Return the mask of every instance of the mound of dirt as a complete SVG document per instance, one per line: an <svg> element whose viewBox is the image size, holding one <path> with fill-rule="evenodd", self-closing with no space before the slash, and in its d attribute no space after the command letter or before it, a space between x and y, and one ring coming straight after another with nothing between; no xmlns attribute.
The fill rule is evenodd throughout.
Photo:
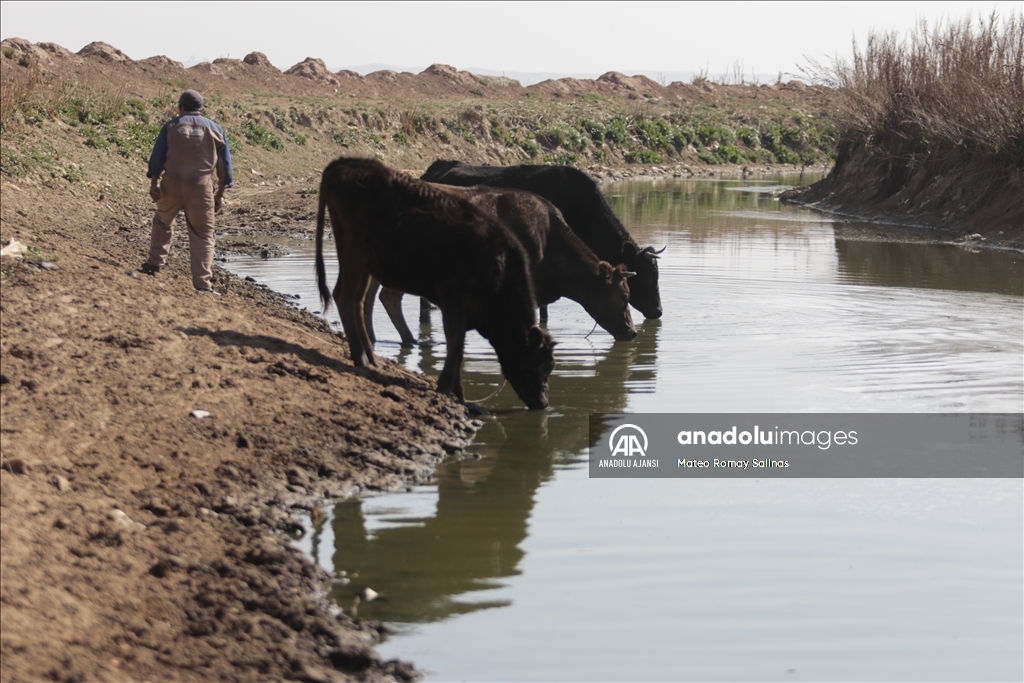
<svg viewBox="0 0 1024 683"><path fill-rule="evenodd" d="M648 93L662 90L662 86L646 76L640 75L631 77L617 72L612 71L604 74L597 79L598 82L607 83L622 89L639 93L648 92Z"/></svg>
<svg viewBox="0 0 1024 683"><path fill-rule="evenodd" d="M0 48L7 50L11 50L15 53L36 61L42 63L47 63L51 61L51 54L41 45L36 45L22 38L14 37L0 41ZM51 43L47 45L55 45Z"/></svg>
<svg viewBox="0 0 1024 683"><path fill-rule="evenodd" d="M335 72L335 76L340 79L347 80L363 81L363 76L356 72L349 70L343 69Z"/></svg>
<svg viewBox="0 0 1024 683"><path fill-rule="evenodd" d="M464 71L459 71L452 66L441 64L433 64L420 73L420 77L433 77L441 79L449 85L470 89L479 87L483 83L479 78L468 72Z"/></svg>
<svg viewBox="0 0 1024 683"><path fill-rule="evenodd" d="M480 82L486 85L496 88L522 88L521 84L518 80L503 76L497 76L474 74L472 75Z"/></svg>
<svg viewBox="0 0 1024 683"><path fill-rule="evenodd" d="M229 58L218 58L213 61L213 64L219 67L225 72L232 72L239 68L245 68L245 63L241 60Z"/></svg>
<svg viewBox="0 0 1024 683"><path fill-rule="evenodd" d="M49 42L36 43L38 47L44 50L48 53L63 60L69 60L78 63L82 62L81 58L76 55L65 48L55 43Z"/></svg>
<svg viewBox="0 0 1024 683"><path fill-rule="evenodd" d="M334 85L338 85L338 80L327 68L325 62L319 58L308 57L299 63L292 66L284 72L286 74L299 76L310 80Z"/></svg>
<svg viewBox="0 0 1024 683"><path fill-rule="evenodd" d="M274 71L278 71L269 60L265 54L261 52L251 52L244 57L243 62L249 65L267 69L273 69Z"/></svg>
<svg viewBox="0 0 1024 683"><path fill-rule="evenodd" d="M182 63L171 59L165 56L159 55L140 60L138 63L147 65L158 68L185 69Z"/></svg>
<svg viewBox="0 0 1024 683"><path fill-rule="evenodd" d="M559 95L581 95L586 93L592 91L592 85L587 81L569 77L557 79L548 79L529 87L530 89Z"/></svg>
<svg viewBox="0 0 1024 683"><path fill-rule="evenodd" d="M200 73L220 77L224 77L226 74L225 70L218 65L208 62L202 62L187 68L187 70L192 73Z"/></svg>
<svg viewBox="0 0 1024 683"><path fill-rule="evenodd" d="M81 57L88 58L97 58L108 62L117 63L130 63L132 60L124 53L118 49L104 42L97 41L88 44L81 49L77 54Z"/></svg>

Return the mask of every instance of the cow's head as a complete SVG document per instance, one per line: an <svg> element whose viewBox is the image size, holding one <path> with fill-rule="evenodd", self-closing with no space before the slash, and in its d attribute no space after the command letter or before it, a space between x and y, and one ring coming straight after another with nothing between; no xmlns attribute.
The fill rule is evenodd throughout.
<svg viewBox="0 0 1024 683"><path fill-rule="evenodd" d="M630 341L638 335L630 313L630 287L627 281L637 274L627 270L625 265L614 266L602 260L598 267L598 273L591 286L587 288L584 299L581 303L594 320L618 341Z"/></svg>
<svg viewBox="0 0 1024 683"><path fill-rule="evenodd" d="M662 314L662 309L658 284L659 273L658 264L658 258L665 248L656 251L652 245L640 250L633 242L624 242L622 246L623 261L629 270L636 273L630 284L631 305L638 310L647 318L660 318Z"/></svg>
<svg viewBox="0 0 1024 683"><path fill-rule="evenodd" d="M492 340L503 372L517 394L530 409L542 409L548 407L548 378L554 367L553 349L556 344L548 333L533 325L526 331L516 333L512 339Z"/></svg>

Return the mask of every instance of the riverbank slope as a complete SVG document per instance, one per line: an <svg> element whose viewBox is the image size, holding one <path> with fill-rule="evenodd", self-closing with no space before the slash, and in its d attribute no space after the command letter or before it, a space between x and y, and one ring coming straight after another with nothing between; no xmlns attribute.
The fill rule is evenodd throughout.
<svg viewBox="0 0 1024 683"><path fill-rule="evenodd" d="M949 232L951 241L973 245L1024 250L1024 169L1012 166L999 168L969 155L951 154L928 156L915 165L906 162L907 157L894 159L891 150L881 151L864 144L851 144L849 149L842 151L829 175L811 186L790 189L779 196L782 201L801 205L827 212L857 217L872 221L941 229Z"/></svg>
<svg viewBox="0 0 1024 683"><path fill-rule="evenodd" d="M137 272L148 236L138 225L149 212L139 196L113 200L78 191L71 196L56 178L51 186L20 187L5 181L0 219L5 239L14 236L31 248L19 258L3 257L0 344L3 469L0 473L2 529L3 680L332 680L343 673L369 680L411 677L411 665L379 661L373 650L380 628L342 613L324 600L323 587L331 579L292 548L288 535L320 523L315 508L330 499L427 480L444 453L464 447L471 430L462 407L436 393L434 381L386 362L374 371L353 368L344 342L319 318L289 306L279 295L217 271L215 296L195 292L190 285L184 239L177 239L170 265L153 278ZM129 180L127 167L110 172L111 188Z"/></svg>

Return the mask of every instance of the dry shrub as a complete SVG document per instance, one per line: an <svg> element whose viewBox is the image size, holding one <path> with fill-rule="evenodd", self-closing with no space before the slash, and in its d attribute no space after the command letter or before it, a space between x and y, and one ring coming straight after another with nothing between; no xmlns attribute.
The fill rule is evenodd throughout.
<svg viewBox="0 0 1024 683"><path fill-rule="evenodd" d="M16 112L24 105L32 99L39 87L40 75L38 67L32 63L27 67L8 62L13 58L5 56L0 67L0 126L5 127L11 122Z"/></svg>
<svg viewBox="0 0 1024 683"><path fill-rule="evenodd" d="M33 62L27 66L13 65L5 57L0 70L0 128L5 130L24 119L35 121L58 118L85 124L109 123L119 118L126 112L127 86L122 83L114 87L92 88L73 81L50 74L44 74Z"/></svg>
<svg viewBox="0 0 1024 683"><path fill-rule="evenodd" d="M876 151L897 156L912 153L931 154L956 151L974 158L987 158L999 165L1020 165L1024 159L1024 23L1020 12L1000 20L994 13L986 20L961 19L941 22L931 29L924 20L904 38L895 33L871 33L862 53L854 40L852 60L838 59L827 65L814 62L804 71L815 81L836 89L839 97L838 123L843 141L870 145Z"/></svg>

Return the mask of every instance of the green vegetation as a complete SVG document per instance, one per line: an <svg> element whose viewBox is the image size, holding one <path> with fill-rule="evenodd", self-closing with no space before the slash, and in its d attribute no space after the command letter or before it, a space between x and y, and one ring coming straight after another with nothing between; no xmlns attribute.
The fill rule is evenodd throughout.
<svg viewBox="0 0 1024 683"><path fill-rule="evenodd" d="M647 163L651 164L664 163L664 158L656 152L648 149L631 150L625 153L624 158L627 163Z"/></svg>
<svg viewBox="0 0 1024 683"><path fill-rule="evenodd" d="M252 118L248 118L241 124L241 132L249 143L273 151L280 151L284 149L284 142L275 134L265 127L258 123Z"/></svg>
<svg viewBox="0 0 1024 683"><path fill-rule="evenodd" d="M17 146L4 144L0 149L0 171L6 174L17 177L23 177L41 170L52 171L57 168L59 155L51 145L45 143L40 145L31 145Z"/></svg>
<svg viewBox="0 0 1024 683"><path fill-rule="evenodd" d="M332 137L334 142L346 148L354 145L358 142L358 137L352 130L347 130L345 131L335 132Z"/></svg>

